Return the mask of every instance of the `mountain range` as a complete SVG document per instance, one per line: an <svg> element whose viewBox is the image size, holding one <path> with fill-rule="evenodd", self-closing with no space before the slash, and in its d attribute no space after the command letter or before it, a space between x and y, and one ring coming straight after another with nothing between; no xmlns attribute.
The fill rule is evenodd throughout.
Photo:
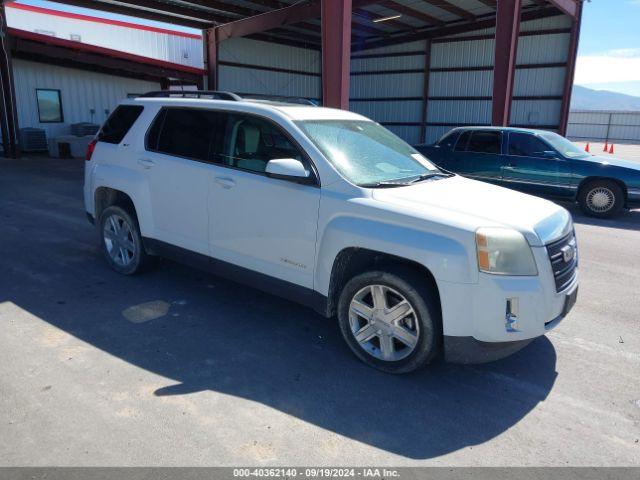
<svg viewBox="0 0 640 480"><path fill-rule="evenodd" d="M628 111L640 111L640 97L634 96L603 90L596 90L576 85L574 85L572 94L571 105L571 110L605 110Z"/></svg>

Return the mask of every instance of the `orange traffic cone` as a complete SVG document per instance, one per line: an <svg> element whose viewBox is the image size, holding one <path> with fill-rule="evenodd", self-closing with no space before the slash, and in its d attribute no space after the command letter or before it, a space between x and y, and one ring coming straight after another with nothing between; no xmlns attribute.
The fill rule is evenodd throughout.
<svg viewBox="0 0 640 480"><path fill-rule="evenodd" d="M605 141L603 152L607 152L609 149L608 145L608 141Z"/></svg>
<svg viewBox="0 0 640 480"><path fill-rule="evenodd" d="M611 144L609 151L609 154L614 154L614 144Z"/></svg>
<svg viewBox="0 0 640 480"><path fill-rule="evenodd" d="M585 147L585 152L590 153L590 145L588 142Z"/></svg>

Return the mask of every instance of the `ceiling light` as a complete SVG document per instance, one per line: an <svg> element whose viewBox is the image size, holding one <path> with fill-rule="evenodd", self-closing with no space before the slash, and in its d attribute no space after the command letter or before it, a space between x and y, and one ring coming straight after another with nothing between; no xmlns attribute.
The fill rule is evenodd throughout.
<svg viewBox="0 0 640 480"><path fill-rule="evenodd" d="M379 23L396 19L400 18L403 15L398 14L396 15L395 15L384 17L373 19L372 22L377 23Z"/></svg>

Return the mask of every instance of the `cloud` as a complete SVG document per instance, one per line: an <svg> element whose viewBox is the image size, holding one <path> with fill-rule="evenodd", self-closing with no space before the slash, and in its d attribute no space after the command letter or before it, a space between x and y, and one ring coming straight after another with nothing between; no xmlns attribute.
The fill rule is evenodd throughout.
<svg viewBox="0 0 640 480"><path fill-rule="evenodd" d="M575 83L580 85L602 83L627 82L640 81L640 49L632 48L630 49L623 49L611 50L601 54L579 56L577 60L576 70Z"/></svg>

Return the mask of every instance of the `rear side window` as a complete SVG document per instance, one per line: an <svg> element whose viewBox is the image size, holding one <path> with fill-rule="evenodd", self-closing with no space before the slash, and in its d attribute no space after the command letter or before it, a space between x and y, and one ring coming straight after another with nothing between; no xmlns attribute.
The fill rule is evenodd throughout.
<svg viewBox="0 0 640 480"><path fill-rule="evenodd" d="M467 151L476 153L499 154L501 153L501 149L502 133L498 131L474 131L469 141Z"/></svg>
<svg viewBox="0 0 640 480"><path fill-rule="evenodd" d="M114 144L119 144L142 112L144 107L137 105L119 105L113 112L102 127L98 135L97 140L103 142Z"/></svg>
<svg viewBox="0 0 640 480"><path fill-rule="evenodd" d="M438 143L441 147L445 147L450 148L455 144L456 139L459 132L456 131L452 131L447 134L446 134L440 139Z"/></svg>
<svg viewBox="0 0 640 480"><path fill-rule="evenodd" d="M209 110L192 108L167 108L162 110L155 120L147 135L146 146L147 150L202 161L209 161L213 143L220 141L224 133L225 119L223 114Z"/></svg>
<svg viewBox="0 0 640 480"><path fill-rule="evenodd" d="M549 150L549 147L534 135L522 133L509 133L509 154L516 156L542 157L545 150Z"/></svg>

